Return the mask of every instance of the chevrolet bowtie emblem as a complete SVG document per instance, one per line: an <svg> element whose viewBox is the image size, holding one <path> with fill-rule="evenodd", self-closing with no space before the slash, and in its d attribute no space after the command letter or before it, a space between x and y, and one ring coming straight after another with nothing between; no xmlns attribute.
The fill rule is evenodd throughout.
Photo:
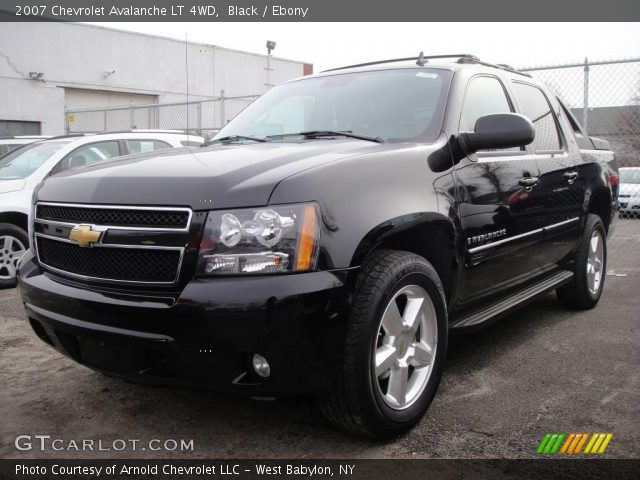
<svg viewBox="0 0 640 480"><path fill-rule="evenodd" d="M71 231L69 235L68 239L74 241L81 247L88 247L99 240L102 232L93 230L90 225L76 225Z"/></svg>

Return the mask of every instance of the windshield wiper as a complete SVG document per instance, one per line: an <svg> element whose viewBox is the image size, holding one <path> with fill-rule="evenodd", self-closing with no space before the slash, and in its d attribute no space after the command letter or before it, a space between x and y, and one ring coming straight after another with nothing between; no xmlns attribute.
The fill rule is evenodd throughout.
<svg viewBox="0 0 640 480"><path fill-rule="evenodd" d="M380 137L377 137L354 133L351 131L343 131L321 130L315 130L313 131L308 131L275 135L268 136L269 138L291 136L303 136L309 138L316 138L332 136L341 136L346 137L379 143L385 143L385 140Z"/></svg>
<svg viewBox="0 0 640 480"><path fill-rule="evenodd" d="M249 140L262 143L271 142L270 138L257 137L244 135L233 135L224 137L217 139L211 140L199 146L204 147L211 145L219 143L230 143L239 140Z"/></svg>

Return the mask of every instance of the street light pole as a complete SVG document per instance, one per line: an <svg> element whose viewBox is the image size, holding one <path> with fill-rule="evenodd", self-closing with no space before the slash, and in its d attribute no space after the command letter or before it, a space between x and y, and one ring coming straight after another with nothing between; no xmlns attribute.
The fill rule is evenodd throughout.
<svg viewBox="0 0 640 480"><path fill-rule="evenodd" d="M276 45L275 41L268 40L266 43L266 47L268 52L267 61L267 79L266 86L268 91L272 86L271 83L271 65L270 61L271 57L271 51L275 49Z"/></svg>

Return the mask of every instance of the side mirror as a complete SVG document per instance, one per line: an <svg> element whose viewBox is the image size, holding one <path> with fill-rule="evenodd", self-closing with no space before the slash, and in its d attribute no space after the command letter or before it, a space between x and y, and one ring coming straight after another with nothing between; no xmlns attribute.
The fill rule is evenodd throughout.
<svg viewBox="0 0 640 480"><path fill-rule="evenodd" d="M482 116L476 121L474 132L466 132L460 133L459 139L461 146L466 153L474 153L480 150L487 149L498 149L523 146L531 143L535 137L535 129L532 123L529 119L522 115L514 113L500 113Z"/></svg>

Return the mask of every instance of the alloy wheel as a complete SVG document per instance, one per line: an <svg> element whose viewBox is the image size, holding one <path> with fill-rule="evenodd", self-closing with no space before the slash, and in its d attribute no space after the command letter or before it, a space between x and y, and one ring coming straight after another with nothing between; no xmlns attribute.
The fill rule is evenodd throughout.
<svg viewBox="0 0 640 480"><path fill-rule="evenodd" d="M388 303L380 321L372 365L374 379L382 399L391 409L402 410L410 407L420 396L424 390L431 374L437 346L437 319L435 309L429 295L422 287L415 285L408 285L399 290Z"/></svg>

